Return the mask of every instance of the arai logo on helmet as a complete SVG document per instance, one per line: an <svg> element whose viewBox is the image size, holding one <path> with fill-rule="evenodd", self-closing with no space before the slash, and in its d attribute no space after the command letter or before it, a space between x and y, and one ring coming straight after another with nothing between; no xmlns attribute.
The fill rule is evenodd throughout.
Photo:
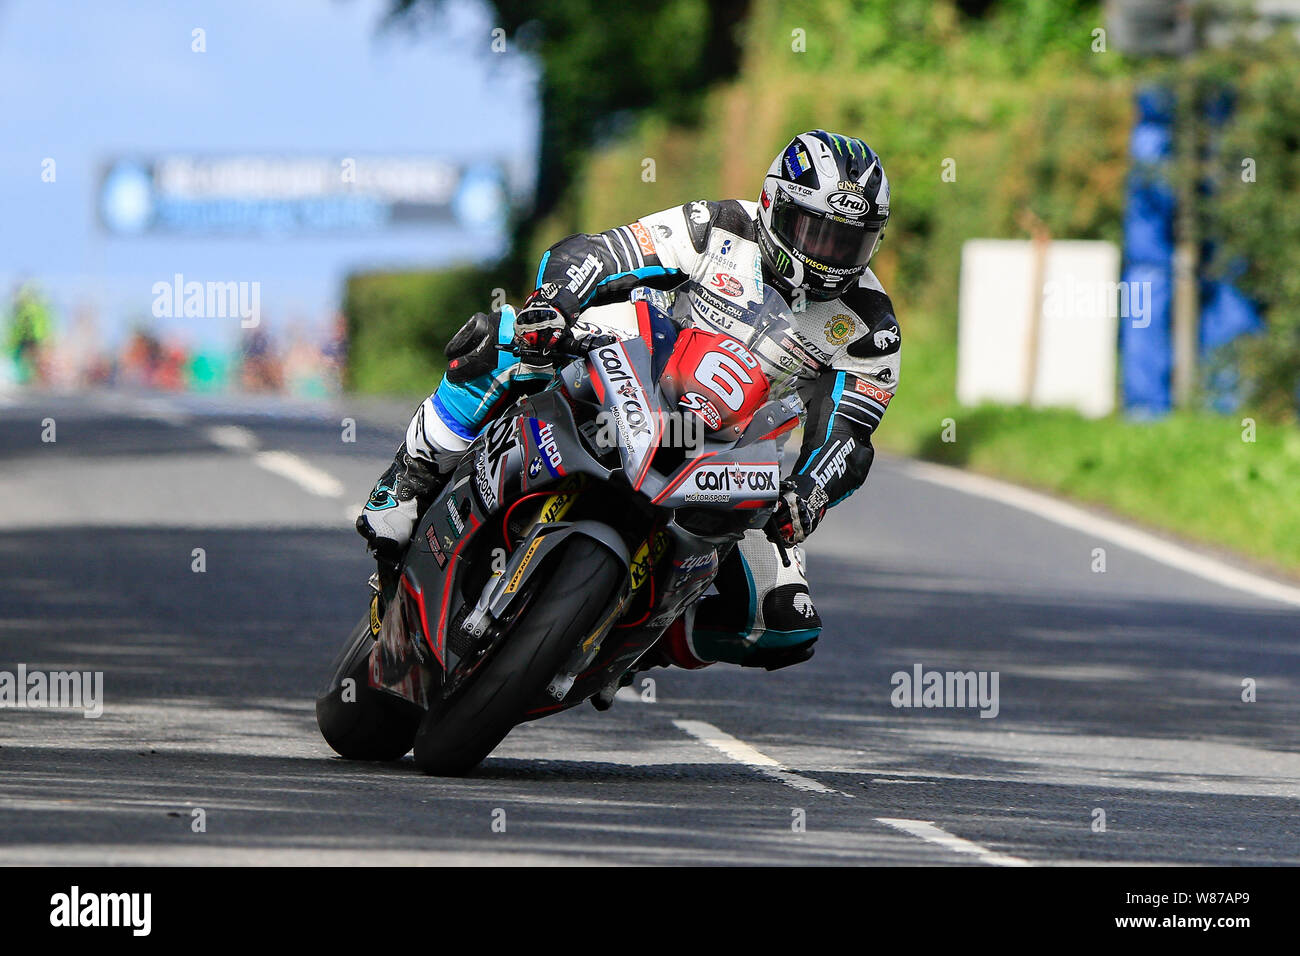
<svg viewBox="0 0 1300 956"><path fill-rule="evenodd" d="M846 191L838 191L827 197L827 204L832 210L842 215L855 218L864 215L868 210L869 205L866 199L861 195Z"/></svg>

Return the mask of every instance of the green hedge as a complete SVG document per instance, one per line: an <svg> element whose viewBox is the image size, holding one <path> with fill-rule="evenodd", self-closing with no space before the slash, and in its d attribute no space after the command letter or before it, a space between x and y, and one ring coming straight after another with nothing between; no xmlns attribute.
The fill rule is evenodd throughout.
<svg viewBox="0 0 1300 956"><path fill-rule="evenodd" d="M971 21L950 3L908 0L887 4L853 0L815 0L799 5L756 0L747 27L746 62L738 79L711 92L700 125L685 128L652 114L617 143L590 153L579 185L533 235L530 257L570 232L599 230L697 197L755 199L770 160L795 131L820 127L863 137L881 154L893 188L893 218L873 267L891 293L907 337L924 332L913 323L937 321L944 335L954 335L961 246L970 237L1026 238L1022 210L1032 210L1057 237L1119 240L1133 84L1120 54L1091 52L1091 31L1099 17L1094 4L1067 2L1057 5L1008 0L992 18ZM647 159L655 160L655 178L645 181ZM1025 29L1036 39L1026 46Z"/></svg>
<svg viewBox="0 0 1300 956"><path fill-rule="evenodd" d="M1091 32L1099 17L1095 3L1071 0L1049 6L1033 0L1005 0L984 20L966 18L951 1L909 0L884 5L866 0L811 0L807 5L755 0L743 28L744 63L737 81L717 87L705 97L702 123L684 125L672 109L651 110L617 142L590 153L559 205L524 238L514 275L460 269L445 273L357 277L349 286L347 313L354 334L349 381L358 390L383 391L421 386L441 370L441 346L467 314L485 306L495 286L519 292L546 246L575 231L598 231L697 197L755 198L767 164L795 130L822 127L862 135L881 153L894 186L894 219L874 266L892 295L908 336L954 334L960 249L967 237L1023 237L1017 213L1028 206L1061 237L1118 239L1132 90L1119 55L1091 53ZM956 182L941 179L945 158L955 162ZM795 30L803 30L804 51L793 49ZM904 379L929 372L904 368Z"/></svg>
<svg viewBox="0 0 1300 956"><path fill-rule="evenodd" d="M1229 91L1236 107L1219 143L1203 162L1183 165L1182 174L1213 185L1213 191L1198 193L1201 230L1216 243L1215 254L1206 265L1211 274L1231 279L1266 312L1267 327L1263 334L1243 337L1217 355L1206 371L1226 364L1236 369L1242 379L1242 399L1272 419L1294 421L1300 384L1300 270L1296 262L1300 239L1300 43L1288 31L1280 30L1265 42L1206 53L1183 68L1188 72L1178 87L1184 98L1184 109Z"/></svg>
<svg viewBox="0 0 1300 956"><path fill-rule="evenodd" d="M464 266L444 270L411 272L382 272L353 274L346 281L343 307L349 339L346 385L355 391L380 394L426 395L435 387L444 369L444 346L473 312L490 310L498 289L509 288L502 274L495 268Z"/></svg>

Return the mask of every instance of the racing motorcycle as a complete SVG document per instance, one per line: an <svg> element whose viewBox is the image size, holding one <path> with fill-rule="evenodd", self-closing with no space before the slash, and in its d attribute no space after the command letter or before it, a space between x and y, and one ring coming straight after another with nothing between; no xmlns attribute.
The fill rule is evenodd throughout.
<svg viewBox="0 0 1300 956"><path fill-rule="evenodd" d="M767 284L750 293L721 281L716 289L693 283L670 293L640 287L596 327L584 316L566 340L549 385L523 398L483 429L423 516L400 564L371 575L370 607L338 655L316 705L318 725L327 743L345 759L395 760L413 749L416 765L428 774L461 775L478 765L516 725L573 707L589 698L602 710L667 627L709 588L723 559L749 528L764 528L780 545L770 521L779 493L781 448L803 409L793 389L802 354L785 301Z"/></svg>

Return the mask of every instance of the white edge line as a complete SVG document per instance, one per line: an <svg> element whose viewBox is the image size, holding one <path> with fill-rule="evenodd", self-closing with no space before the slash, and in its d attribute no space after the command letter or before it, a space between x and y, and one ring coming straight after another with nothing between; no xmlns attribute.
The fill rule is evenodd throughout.
<svg viewBox="0 0 1300 956"><path fill-rule="evenodd" d="M973 855L989 865L1021 867L1032 865L1028 860L996 852L971 841L955 836L940 828L931 822L896 818L876 818L877 822L953 851Z"/></svg>
<svg viewBox="0 0 1300 956"><path fill-rule="evenodd" d="M1216 584L1280 603L1300 607L1300 589L1241 569L1155 536L1036 492L984 476L927 462L909 462L906 471L913 477L969 494L993 500L1133 551L1158 562Z"/></svg>
<svg viewBox="0 0 1300 956"><path fill-rule="evenodd" d="M750 745L705 722L688 720L674 720L673 724L681 730L733 760L798 790L809 792L852 797L850 795L826 786L817 781L790 771L778 762Z"/></svg>

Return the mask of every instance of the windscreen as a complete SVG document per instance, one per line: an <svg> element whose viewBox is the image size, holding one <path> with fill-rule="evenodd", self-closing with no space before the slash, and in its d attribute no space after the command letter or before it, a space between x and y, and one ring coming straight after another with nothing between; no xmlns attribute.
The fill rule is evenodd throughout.
<svg viewBox="0 0 1300 956"><path fill-rule="evenodd" d="M759 358L769 382L769 395L778 399L793 389L802 362L793 354L792 347L797 347L793 321L787 303L770 284L762 283L755 291L724 289L722 295L693 281L677 291L673 306L673 321L680 328L700 328L725 334L738 341Z"/></svg>

